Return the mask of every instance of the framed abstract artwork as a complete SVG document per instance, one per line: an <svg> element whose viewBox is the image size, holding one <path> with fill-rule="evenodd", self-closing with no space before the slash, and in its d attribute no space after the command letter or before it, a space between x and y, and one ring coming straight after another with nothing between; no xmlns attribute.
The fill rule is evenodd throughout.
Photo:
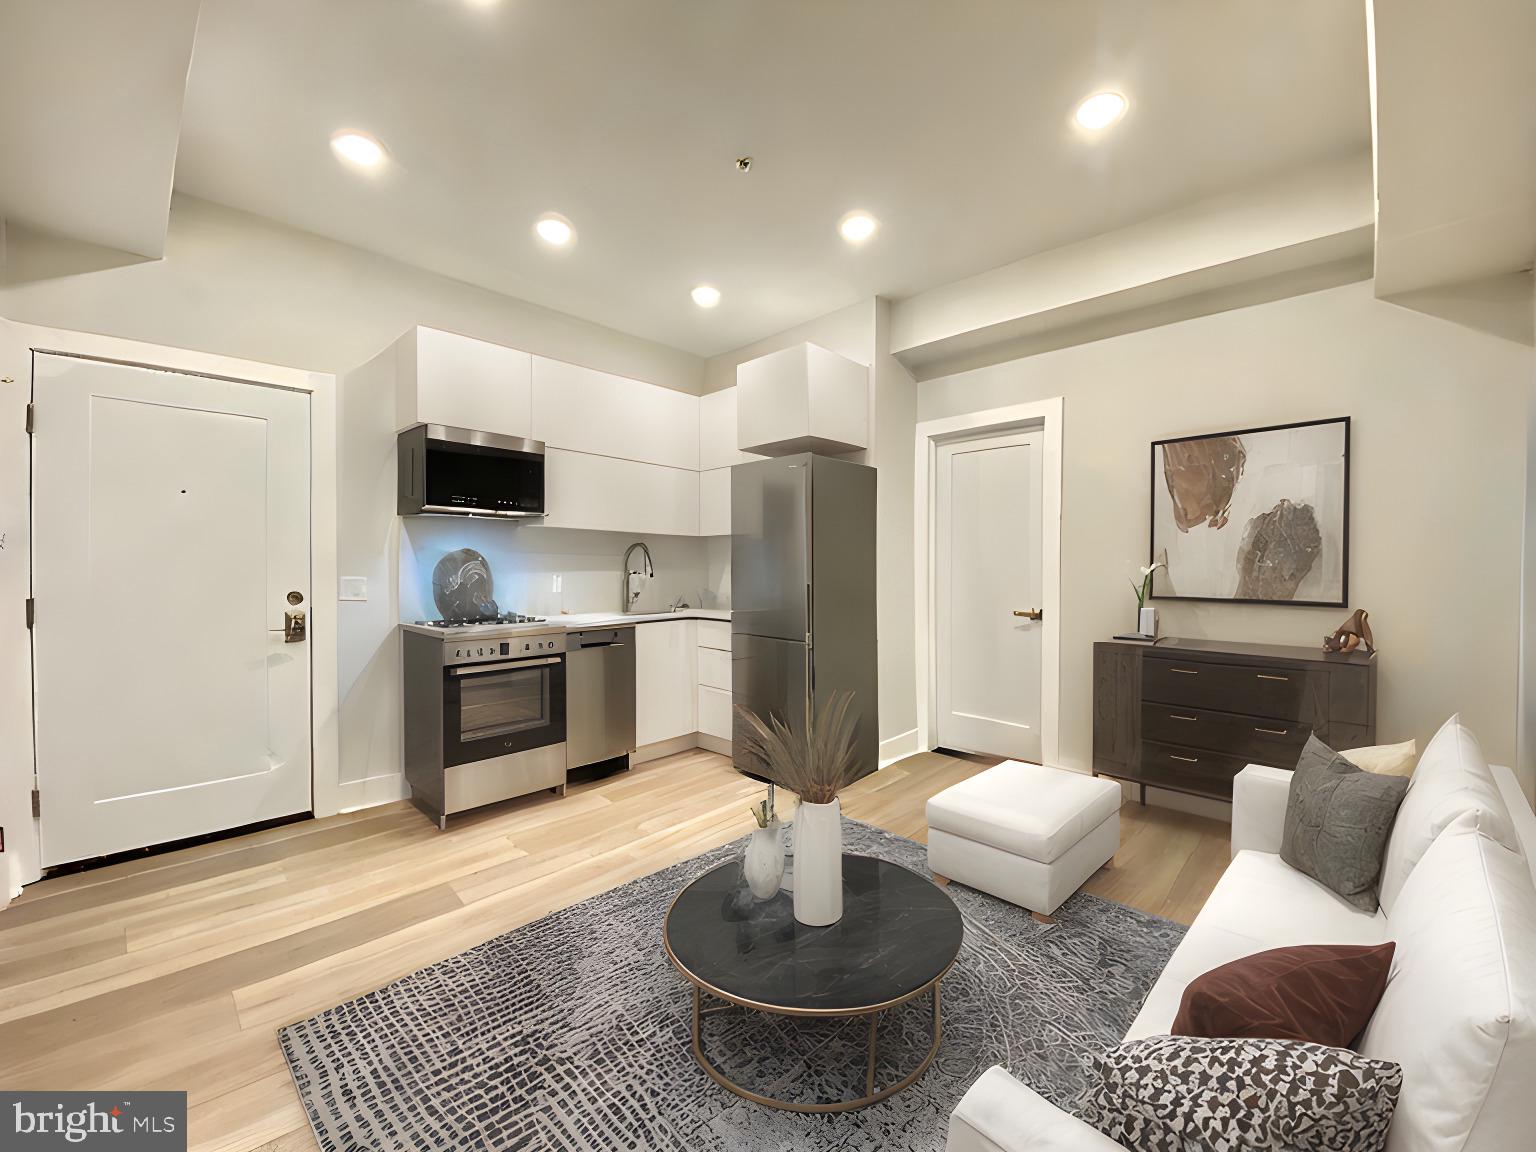
<svg viewBox="0 0 1536 1152"><path fill-rule="evenodd" d="M1348 596L1348 546L1350 421L1347 417L1158 441L1151 444L1151 563L1162 563L1153 576L1153 598L1344 607Z"/></svg>

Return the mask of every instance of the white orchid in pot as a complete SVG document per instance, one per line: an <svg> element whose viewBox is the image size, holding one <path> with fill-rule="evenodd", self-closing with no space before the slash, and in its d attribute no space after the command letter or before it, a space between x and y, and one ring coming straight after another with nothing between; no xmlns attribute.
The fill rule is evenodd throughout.
<svg viewBox="0 0 1536 1152"><path fill-rule="evenodd" d="M853 707L853 693L839 690L830 694L817 712L803 723L788 724L772 714L766 721L744 706L735 708L742 722L739 732L749 761L758 762L764 774L796 794L800 801L795 815L794 872L794 913L797 921L814 927L835 923L842 916L841 819L838 793L858 776L856 741L859 718Z"/></svg>
<svg viewBox="0 0 1536 1152"><path fill-rule="evenodd" d="M1139 567L1139 580L1135 579L1130 580L1137 597L1138 609L1138 633L1147 636L1156 636L1157 631L1156 609L1147 605L1147 601L1150 597L1155 573L1159 569L1166 569L1166 564L1163 560Z"/></svg>

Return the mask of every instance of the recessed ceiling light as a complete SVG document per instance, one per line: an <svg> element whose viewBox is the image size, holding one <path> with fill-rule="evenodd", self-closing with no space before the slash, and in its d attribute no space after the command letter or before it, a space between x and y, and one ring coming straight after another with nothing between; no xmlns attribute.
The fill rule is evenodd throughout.
<svg viewBox="0 0 1536 1152"><path fill-rule="evenodd" d="M535 233L545 242L556 247L563 247L572 242L575 236L575 229L568 219L556 213L546 213L537 220L534 226Z"/></svg>
<svg viewBox="0 0 1536 1152"><path fill-rule="evenodd" d="M692 299L699 307L708 309L716 307L720 302L721 294L717 288L709 285L699 285L692 289L691 294Z"/></svg>
<svg viewBox="0 0 1536 1152"><path fill-rule="evenodd" d="M1076 110L1075 117L1078 124L1089 130L1100 130L1114 123L1124 115L1128 105L1127 99L1119 93L1110 91L1094 94L1083 101Z"/></svg>
<svg viewBox="0 0 1536 1152"><path fill-rule="evenodd" d="M844 216L839 224L839 230L844 239L850 243L859 244L871 238L879 227L878 222L868 213L861 211L853 211Z"/></svg>
<svg viewBox="0 0 1536 1152"><path fill-rule="evenodd" d="M342 130L333 134L330 140L331 148L338 158L349 164L366 169L376 168L384 161L385 151L381 143L371 135L355 130Z"/></svg>

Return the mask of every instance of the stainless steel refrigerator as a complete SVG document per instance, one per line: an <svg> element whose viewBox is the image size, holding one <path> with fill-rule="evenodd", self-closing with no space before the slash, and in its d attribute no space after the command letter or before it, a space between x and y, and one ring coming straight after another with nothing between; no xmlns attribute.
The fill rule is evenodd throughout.
<svg viewBox="0 0 1536 1152"><path fill-rule="evenodd" d="M858 718L857 746L860 776L876 770L878 759L876 599L876 469L807 453L736 465L732 470L732 703L800 725L837 689L852 691ZM740 718L736 718L733 753L736 767L761 775L764 770L744 755Z"/></svg>

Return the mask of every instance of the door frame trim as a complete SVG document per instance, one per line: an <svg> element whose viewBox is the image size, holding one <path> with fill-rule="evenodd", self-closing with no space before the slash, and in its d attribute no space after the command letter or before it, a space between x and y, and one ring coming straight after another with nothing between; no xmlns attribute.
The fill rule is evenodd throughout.
<svg viewBox="0 0 1536 1152"><path fill-rule="evenodd" d="M26 395L0 397L0 410L8 410L12 399L30 400L33 383L31 359L35 353L51 353L308 393L310 400L310 665L311 801L315 817L341 812L347 794L339 780L337 615L334 591L337 587L337 472L336 383L333 375L113 337L0 320L26 350L28 362L14 370L0 363L0 375L15 379L7 388ZM0 826L7 827L6 856L17 855L17 883L31 883L41 877L39 822L26 813L8 811L7 797L30 793L36 753L35 739L29 731L27 741L33 754L24 762L0 764ZM23 467L30 473L31 443L18 420L0 430L0 452L14 444ZM26 502L24 560L30 572L31 502L29 493ZM31 727L34 708L29 674L26 699L20 713ZM0 624L0 639L9 639L12 612ZM30 657L30 633L22 630L20 637ZM0 891L1 908L11 892ZM318 623L312 609L322 607Z"/></svg>
<svg viewBox="0 0 1536 1152"><path fill-rule="evenodd" d="M1064 398L1058 397L921 422L916 425L914 485L914 551L915 653L919 749L934 749L937 729L937 661L933 659L937 615L934 602L935 587L937 455L939 444L989 435L1040 429L1043 434L1042 483L1042 607L1044 611L1041 664L1041 754L1044 764L1058 764L1060 688L1062 450Z"/></svg>

